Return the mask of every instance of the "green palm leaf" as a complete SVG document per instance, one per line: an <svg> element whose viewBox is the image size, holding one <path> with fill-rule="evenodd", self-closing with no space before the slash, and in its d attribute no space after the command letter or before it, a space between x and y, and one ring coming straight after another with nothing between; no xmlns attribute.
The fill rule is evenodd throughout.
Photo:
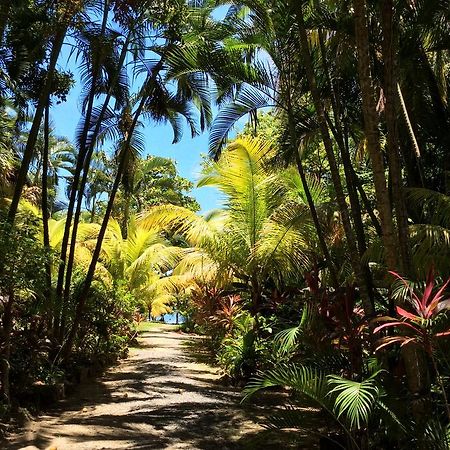
<svg viewBox="0 0 450 450"><path fill-rule="evenodd" d="M369 378L361 382L358 382L342 378L338 376L332 375L328 377L330 385L335 387L327 395L337 394L334 406L334 410L338 418L344 417L349 423L351 429L360 429L366 425L372 413L376 407L377 401L380 395L380 392L375 379L379 372L377 372Z"/></svg>

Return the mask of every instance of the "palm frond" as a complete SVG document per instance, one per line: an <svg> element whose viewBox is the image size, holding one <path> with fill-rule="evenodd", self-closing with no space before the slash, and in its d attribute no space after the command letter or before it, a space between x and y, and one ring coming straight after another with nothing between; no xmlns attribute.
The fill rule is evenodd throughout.
<svg viewBox="0 0 450 450"><path fill-rule="evenodd" d="M369 378L361 382L358 382L342 378L335 375L328 376L329 383L332 388L328 395L337 394L334 405L334 409L338 419L343 416L350 425L350 429L360 429L366 425L371 415L375 409L377 401L380 396L380 392L375 379L379 372L377 372Z"/></svg>

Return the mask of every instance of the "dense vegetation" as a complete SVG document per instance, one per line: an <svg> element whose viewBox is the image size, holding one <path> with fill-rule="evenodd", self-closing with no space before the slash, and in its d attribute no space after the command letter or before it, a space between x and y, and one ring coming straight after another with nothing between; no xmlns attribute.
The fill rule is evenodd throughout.
<svg viewBox="0 0 450 450"><path fill-rule="evenodd" d="M267 420L279 429L302 427L302 405L316 404L329 419L330 444L340 448L450 448L449 356L450 190L450 53L450 10L445 0L245 0L239 1L5 0L0 3L0 301L1 326L0 335L2 415L6 418L36 383L55 384L76 378L82 367L107 364L125 352L142 314L158 315L174 307L185 315L187 328L209 335L208 345L231 382L242 386L249 402L256 391L276 386L289 387L290 402L285 411ZM173 126L174 142L180 140L184 121L193 136L208 129L210 147L198 186L215 186L222 198L221 208L203 215L189 192L193 184L178 175L174 161L147 155L142 129L146 124L163 123ZM73 144L52 131L52 106L65 101L75 83L81 83L81 115ZM68 54L80 72L80 79L60 68ZM227 138L231 130L246 115L250 121L236 138Z"/></svg>

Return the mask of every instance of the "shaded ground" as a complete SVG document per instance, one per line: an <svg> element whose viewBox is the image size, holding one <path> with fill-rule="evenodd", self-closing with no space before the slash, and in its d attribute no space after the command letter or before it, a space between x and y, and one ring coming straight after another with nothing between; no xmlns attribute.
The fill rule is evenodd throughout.
<svg viewBox="0 0 450 450"><path fill-rule="evenodd" d="M129 358L111 370L99 381L82 385L74 396L60 403L58 407L26 425L22 433L10 437L4 448L33 450L50 448L54 450L141 449L212 449L216 450L296 448L313 449L317 436L311 436L312 429L300 434L301 442L294 447L280 441L280 435L263 429L257 422L273 410L269 404L245 406L240 405L240 391L221 384L216 370L202 362L201 355L192 354L196 338L181 334L166 326L161 326L144 333L139 340L139 348L131 349ZM316 413L310 410L305 413L314 425Z"/></svg>

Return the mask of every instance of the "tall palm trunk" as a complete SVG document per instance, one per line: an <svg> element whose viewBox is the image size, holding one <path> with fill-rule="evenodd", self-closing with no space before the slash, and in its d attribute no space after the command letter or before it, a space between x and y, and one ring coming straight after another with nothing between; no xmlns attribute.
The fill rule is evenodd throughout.
<svg viewBox="0 0 450 450"><path fill-rule="evenodd" d="M331 257L320 222L315 204L311 194L301 158L298 147L298 140L293 119L290 92L288 94L288 115L289 127L291 138L295 147L294 151L297 170L299 174L305 194L310 212L315 228L319 242L319 245L322 252L329 271L332 284L336 290L339 286L339 281L336 268Z"/></svg>
<svg viewBox="0 0 450 450"><path fill-rule="evenodd" d="M353 167L351 167L353 175L353 179L366 211L370 218L373 226L378 236L381 238L382 234L382 230L378 218L375 214L374 210L369 200L361 182Z"/></svg>
<svg viewBox="0 0 450 450"><path fill-rule="evenodd" d="M128 225L130 217L131 196L131 192L126 192L125 195L124 202L124 206L122 222L121 231L122 229L122 235L124 239L127 239L128 233Z"/></svg>
<svg viewBox="0 0 450 450"><path fill-rule="evenodd" d="M49 217L48 192L48 176L49 154L49 133L50 135L49 118L50 106L48 101L45 109L44 120L44 141L43 152L42 175L42 204L41 202L42 210L43 232L43 241L46 252L47 259L45 264L46 278L46 284L47 298L50 298L51 294L51 275L50 248L49 225L48 221Z"/></svg>
<svg viewBox="0 0 450 450"><path fill-rule="evenodd" d="M397 100L395 68L395 43L393 33L393 13L394 11L393 0L383 0L382 7L383 54L384 70L384 88L386 100L385 109L385 115L387 130L388 163L390 169L392 188L392 195L397 219L398 237L400 254L399 263L400 270L407 274L411 274L412 269L409 245L408 220L402 182L402 177L397 124L396 120Z"/></svg>
<svg viewBox="0 0 450 450"><path fill-rule="evenodd" d="M54 39L50 56L50 60L47 69L47 73L44 84L40 93L33 120L31 128L29 132L28 137L23 155L20 168L17 175L13 196L8 214L8 221L13 224L14 222L22 192L26 182L29 168L34 152L45 108L48 103L52 89L53 80L57 63L65 37L67 29L66 27L62 27L57 30Z"/></svg>
<svg viewBox="0 0 450 450"><path fill-rule="evenodd" d="M334 136L341 154L344 168L344 172L348 194L350 202L350 206L359 253L359 264L361 273L364 274L365 288L374 309L373 281L368 264L364 264L361 259L367 248L364 227L362 220L361 206L358 195L357 188L357 184L348 146L348 133L344 135L344 130L341 119L341 105L340 98L336 89L329 67L323 32L319 27L318 34L322 65L326 78L331 90L331 103L335 124L333 125L328 115L326 116L330 125L330 128ZM318 1L316 0L316 5L319 6Z"/></svg>
<svg viewBox="0 0 450 450"><path fill-rule="evenodd" d="M133 122L128 132L123 150L121 151L119 164L114 182L110 194L107 206L100 230L98 235L96 244L83 286L76 300L76 308L74 320L67 339L64 345L62 354L65 359L70 355L75 337L80 323L85 304L94 276L97 263L100 255L101 249L111 214L114 202L126 164L127 157L131 144L131 139L139 117L145 104L145 97L143 97L134 116Z"/></svg>
<svg viewBox="0 0 450 450"><path fill-rule="evenodd" d="M308 39L303 16L303 9L300 2L297 11L297 22L299 34L300 50L306 73L323 141L330 169L332 179L341 216L342 223L345 233L351 261L354 272L358 281L365 313L369 316L373 315L374 309L367 290L364 273L362 271L354 234L337 163L330 134L328 127L324 107L317 86L316 79L310 53Z"/></svg>
<svg viewBox="0 0 450 450"><path fill-rule="evenodd" d="M71 189L66 221L62 244L56 296L60 304L61 315L58 332L59 340L63 338L65 325L64 306L67 302L70 295L70 291L76 245L79 220L80 220L81 210L84 188L86 182L92 151L89 150L93 143L86 149L86 144L91 126L91 120L96 92L96 87L101 69L101 60L96 60L93 70L91 91L89 93L83 129L80 142L76 168ZM100 38L105 35L107 24L110 0L105 0L100 34ZM74 215L75 204L78 196L78 204ZM67 254L69 238L70 238L70 245L68 257ZM82 176L83 168L86 176Z"/></svg>
<svg viewBox="0 0 450 450"><path fill-rule="evenodd" d="M123 67L131 38L131 33L129 33L123 47L122 48L116 74L110 85L99 115L96 122L95 128L91 136L91 140L85 157L81 180L79 184L77 201L75 213L73 219L73 225L72 229L70 247L65 278L65 284L63 301L63 305L67 303L70 295L70 288L71 284L78 229L81 217L82 205L84 191L87 183L89 168L96 145L96 141L105 115L112 97L114 87L118 80L121 68ZM60 330L59 334L62 339L65 329L65 318L62 316Z"/></svg>
<svg viewBox="0 0 450 450"><path fill-rule="evenodd" d="M363 112L365 125L365 135L372 165L377 204L380 216L381 226L383 234L383 241L386 263L389 269L396 270L398 262L398 242L395 231L390 201L386 183L383 155L380 144L380 137L378 127L378 120L374 95L374 90L371 73L370 49L369 44L369 35L367 23L367 12L365 0L354 0L354 11L356 43L358 58L358 70L362 99Z"/></svg>
<svg viewBox="0 0 450 450"><path fill-rule="evenodd" d="M76 308L74 320L67 338L61 353L65 359L70 355L78 328L80 324L84 307L94 276L96 267L99 257L114 203L115 198L126 166L133 136L135 129L148 97L152 94L153 86L156 81L163 66L163 56L160 60L146 80L143 92L147 92L147 96L143 94L135 113L130 128L126 132L126 139L122 150L119 156L119 164L106 209L95 247L84 283L76 299Z"/></svg>

